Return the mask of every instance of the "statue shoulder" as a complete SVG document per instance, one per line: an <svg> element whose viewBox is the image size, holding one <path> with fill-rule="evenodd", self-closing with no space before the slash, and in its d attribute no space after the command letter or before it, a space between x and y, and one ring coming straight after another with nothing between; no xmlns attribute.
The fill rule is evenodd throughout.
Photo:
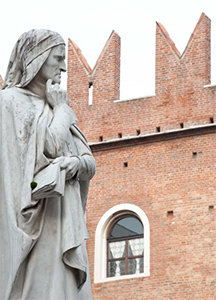
<svg viewBox="0 0 216 300"><path fill-rule="evenodd" d="M30 99L29 95L27 95L25 90L20 88L14 87L6 89L0 91L0 104L3 110L3 106L6 110L21 112L19 111L24 110L26 111L32 108L32 102Z"/></svg>
<svg viewBox="0 0 216 300"><path fill-rule="evenodd" d="M21 90L22 89L16 88L18 87L15 87L6 89L0 91L0 96L2 99L6 99L13 98L16 96L21 95L23 94Z"/></svg>

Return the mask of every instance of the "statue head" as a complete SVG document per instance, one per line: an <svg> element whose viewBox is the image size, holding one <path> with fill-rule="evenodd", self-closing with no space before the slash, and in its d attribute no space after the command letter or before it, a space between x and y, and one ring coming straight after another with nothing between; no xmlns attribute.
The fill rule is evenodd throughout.
<svg viewBox="0 0 216 300"><path fill-rule="evenodd" d="M52 84L60 84L61 82L61 72L65 72L66 70L65 57L65 45L61 44L52 48L48 57L33 80L33 81L41 84L45 86L48 79L52 79Z"/></svg>
<svg viewBox="0 0 216 300"><path fill-rule="evenodd" d="M24 87L28 85L39 72L44 71L46 76L48 72L45 67L47 64L47 60L51 53L55 52L57 48L59 52L61 49L65 48L65 43L62 37L57 33L49 30L41 29L33 29L21 35L14 47L12 52L10 58L7 70L6 75L2 89L10 88L16 85L20 87ZM57 77L55 79L56 83L60 83ZM61 71L66 71L64 66Z"/></svg>

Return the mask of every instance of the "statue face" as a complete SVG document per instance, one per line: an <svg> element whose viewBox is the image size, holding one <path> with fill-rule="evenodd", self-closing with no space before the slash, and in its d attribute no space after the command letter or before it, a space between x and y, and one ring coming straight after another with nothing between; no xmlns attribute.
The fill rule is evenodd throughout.
<svg viewBox="0 0 216 300"><path fill-rule="evenodd" d="M58 83L59 85L61 82L61 72L66 72L65 55L65 45L61 44L52 49L50 53L50 54L42 67L38 73L38 76L42 82L46 83L48 79L52 79L52 84Z"/></svg>

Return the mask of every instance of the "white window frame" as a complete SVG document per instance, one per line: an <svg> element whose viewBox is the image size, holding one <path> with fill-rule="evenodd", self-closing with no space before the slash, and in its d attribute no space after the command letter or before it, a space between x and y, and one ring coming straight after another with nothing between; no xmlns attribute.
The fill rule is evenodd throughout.
<svg viewBox="0 0 216 300"><path fill-rule="evenodd" d="M144 211L137 206L132 204L120 204L113 207L106 212L101 218L97 226L95 236L95 248L94 271L94 282L97 283L101 282L119 280L132 278L137 277L143 277L150 276L150 228L148 219ZM138 274L126 275L115 277L107 277L107 232L110 226L110 224L116 217L122 215L126 214L132 214L139 218L143 225L144 231L144 272Z"/></svg>

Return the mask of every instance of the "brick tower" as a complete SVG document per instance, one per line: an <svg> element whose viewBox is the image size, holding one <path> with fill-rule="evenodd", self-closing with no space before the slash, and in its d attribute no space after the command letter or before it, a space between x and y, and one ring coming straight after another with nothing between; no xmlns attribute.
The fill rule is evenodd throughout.
<svg viewBox="0 0 216 300"><path fill-rule="evenodd" d="M68 91L71 105L77 115L80 127L90 143L97 165L97 172L91 183L87 211L87 222L89 233L88 248L93 296L94 300L108 300L118 299L137 300L174 299L185 300L216 299L216 222L215 218L216 192L216 127L215 123L216 101L216 86L211 85L210 35L211 23L208 17L202 13L183 53L180 54L164 27L160 23L156 23L156 96L127 100L119 100L120 76L120 38L116 32L112 32L92 71L77 45L72 40L68 41ZM110 242L112 227L123 215L136 217L143 224L144 244L141 252L144 267L132 272L109 275L109 253L107 246ZM133 256L133 263L137 258L135 254L130 252L126 253L122 251L120 261L127 255L128 262ZM110 262L118 264L113 255ZM116 245L120 245L119 240Z"/></svg>

